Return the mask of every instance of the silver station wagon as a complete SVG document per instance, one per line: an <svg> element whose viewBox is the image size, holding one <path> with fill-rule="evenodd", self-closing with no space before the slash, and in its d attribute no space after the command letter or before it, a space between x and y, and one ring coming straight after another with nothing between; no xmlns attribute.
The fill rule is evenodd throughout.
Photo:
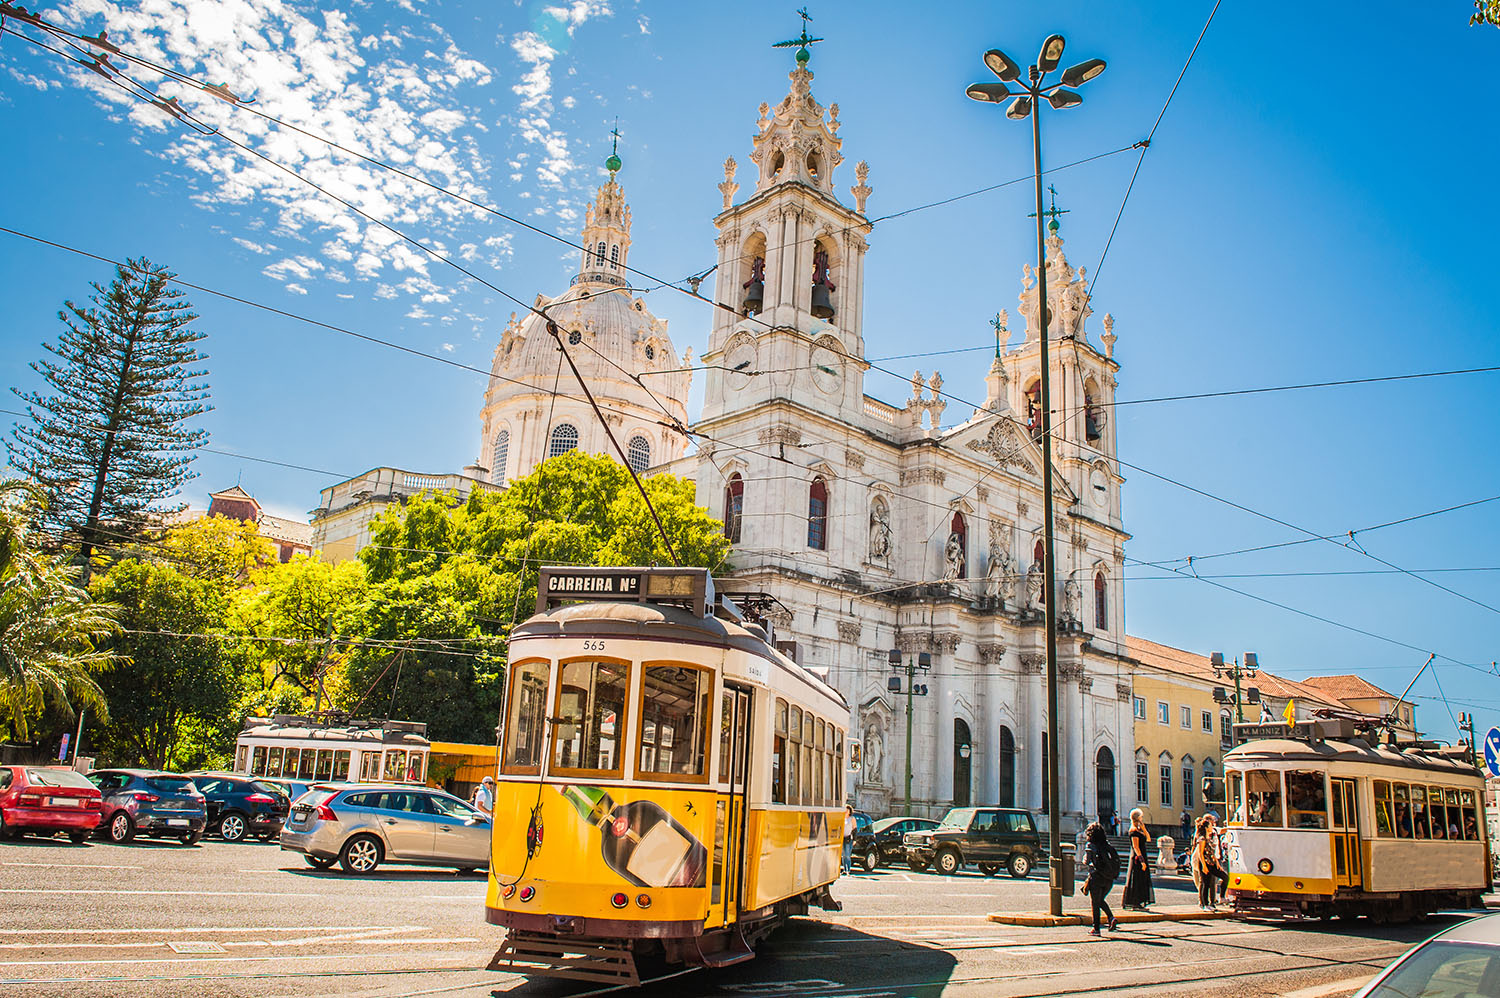
<svg viewBox="0 0 1500 998"><path fill-rule="evenodd" d="M488 867L492 821L469 804L445 792L429 788L383 784L315 785L295 802L280 835L280 848L301 853L306 863L318 869L329 869L336 862L349 874L369 874L384 862L454 867L463 872L474 872Z"/></svg>

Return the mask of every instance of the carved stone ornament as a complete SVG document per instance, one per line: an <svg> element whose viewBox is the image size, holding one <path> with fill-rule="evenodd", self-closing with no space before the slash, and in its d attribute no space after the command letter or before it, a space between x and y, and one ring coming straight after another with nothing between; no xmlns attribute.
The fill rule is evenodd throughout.
<svg viewBox="0 0 1500 998"><path fill-rule="evenodd" d="M1069 682L1080 681L1083 677L1083 667L1081 663L1071 663L1059 662L1058 667L1058 676L1061 681Z"/></svg>
<svg viewBox="0 0 1500 998"><path fill-rule="evenodd" d="M1116 683L1116 689L1117 699L1123 703L1131 702L1133 693L1132 688L1129 684L1123 683Z"/></svg>
<svg viewBox="0 0 1500 998"><path fill-rule="evenodd" d="M1014 599L1019 572L1017 563L1006 546L1005 539L997 533L991 539L989 547L989 559L986 574L986 578L992 587L992 594L1007 602Z"/></svg>
<svg viewBox="0 0 1500 998"><path fill-rule="evenodd" d="M1034 561L1026 573L1025 609L1042 609L1042 600L1044 585L1044 568L1041 561Z"/></svg>
<svg viewBox="0 0 1500 998"><path fill-rule="evenodd" d="M1020 670L1022 674L1031 675L1040 675L1045 672L1046 664L1045 655L1023 654L1020 658Z"/></svg>
<svg viewBox="0 0 1500 998"><path fill-rule="evenodd" d="M980 662L986 664L996 664L1002 660L1007 650L1003 643L982 643L977 646Z"/></svg>
<svg viewBox="0 0 1500 998"><path fill-rule="evenodd" d="M855 199L856 211L863 215L868 197L873 193L873 188L867 184L869 169L868 162L860 161L855 168L855 174L857 182L850 190Z"/></svg>
<svg viewBox="0 0 1500 998"><path fill-rule="evenodd" d="M852 471L856 473L862 472L865 464L866 458L864 453L846 448L845 455L845 464Z"/></svg>
<svg viewBox="0 0 1500 998"><path fill-rule="evenodd" d="M781 443L795 446L800 444L802 439L802 432L795 427L783 425L764 428L759 431L758 438L761 443Z"/></svg>
<svg viewBox="0 0 1500 998"><path fill-rule="evenodd" d="M984 439L969 442L967 446L971 450L991 457L1000 468L1017 467L1035 475L1035 467L1025 455L1024 447L1014 426L1004 422L996 422Z"/></svg>
<svg viewBox="0 0 1500 998"><path fill-rule="evenodd" d="M1023 500L1018 500L1016 504L1018 517L1025 517L1029 512L1029 504Z"/></svg>
<svg viewBox="0 0 1500 998"><path fill-rule="evenodd" d="M728 157L724 164L724 173L725 179L718 186L723 198L723 209L727 211L733 206L733 197L739 186L734 180L738 165L733 157Z"/></svg>
<svg viewBox="0 0 1500 998"><path fill-rule="evenodd" d="M975 495L978 502L982 503L986 503L989 501L990 493L988 489L983 486L977 486L975 490Z"/></svg>
<svg viewBox="0 0 1500 998"><path fill-rule="evenodd" d="M1079 679L1079 687L1081 692L1086 693L1090 692L1095 681L1089 677L1083 677Z"/></svg>
<svg viewBox="0 0 1500 998"><path fill-rule="evenodd" d="M1081 586L1076 580L1069 579L1063 585L1062 620L1069 623L1078 622L1081 618Z"/></svg>
<svg viewBox="0 0 1500 998"><path fill-rule="evenodd" d="M902 486L926 483L932 483L940 486L944 484L946 477L946 473L940 469L930 468L915 468L900 471L898 482Z"/></svg>
<svg viewBox="0 0 1500 998"><path fill-rule="evenodd" d="M883 498L876 496L872 501L870 511L870 539L869 554L871 562L884 563L889 558L891 551L892 534L889 507Z"/></svg>
<svg viewBox="0 0 1500 998"><path fill-rule="evenodd" d="M946 582L966 578L966 558L963 539L957 532L950 534L945 545L944 558L945 567L943 578Z"/></svg>
<svg viewBox="0 0 1500 998"><path fill-rule="evenodd" d="M861 632L861 624L857 621L849 621L839 620L836 626L841 641L851 644L858 644Z"/></svg>
<svg viewBox="0 0 1500 998"><path fill-rule="evenodd" d="M932 635L932 643L935 650L950 654L955 653L962 639L960 634L956 632L939 632Z"/></svg>

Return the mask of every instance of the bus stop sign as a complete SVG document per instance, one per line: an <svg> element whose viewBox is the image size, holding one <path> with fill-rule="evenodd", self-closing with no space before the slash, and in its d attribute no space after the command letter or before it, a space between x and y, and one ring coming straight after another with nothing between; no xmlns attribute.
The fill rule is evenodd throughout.
<svg viewBox="0 0 1500 998"><path fill-rule="evenodd" d="M1491 776L1500 777L1500 727L1492 727L1487 733L1484 740L1484 755L1486 768Z"/></svg>

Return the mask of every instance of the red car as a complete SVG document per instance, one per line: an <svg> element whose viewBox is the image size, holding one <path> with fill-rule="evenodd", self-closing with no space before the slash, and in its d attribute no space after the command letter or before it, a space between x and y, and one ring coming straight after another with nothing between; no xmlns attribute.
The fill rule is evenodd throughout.
<svg viewBox="0 0 1500 998"><path fill-rule="evenodd" d="M0 838L32 831L48 833L67 832L74 843L82 844L99 824L102 816L102 797L100 791L87 779L72 770L30 766L0 766Z"/></svg>

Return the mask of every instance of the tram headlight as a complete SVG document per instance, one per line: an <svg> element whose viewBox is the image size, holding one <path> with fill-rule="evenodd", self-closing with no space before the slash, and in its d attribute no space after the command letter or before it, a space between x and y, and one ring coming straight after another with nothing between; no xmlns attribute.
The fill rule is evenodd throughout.
<svg viewBox="0 0 1500 998"><path fill-rule="evenodd" d="M535 896L535 892L534 888L530 886L525 886L519 892L519 900L522 902L529 902Z"/></svg>
<svg viewBox="0 0 1500 998"><path fill-rule="evenodd" d="M1257 867L1260 873L1264 875L1268 875L1274 870L1274 865L1269 858L1263 858L1258 861Z"/></svg>
<svg viewBox="0 0 1500 998"><path fill-rule="evenodd" d="M617 892L611 896L611 903L613 907L618 909L626 907L629 901L628 896L623 892Z"/></svg>

